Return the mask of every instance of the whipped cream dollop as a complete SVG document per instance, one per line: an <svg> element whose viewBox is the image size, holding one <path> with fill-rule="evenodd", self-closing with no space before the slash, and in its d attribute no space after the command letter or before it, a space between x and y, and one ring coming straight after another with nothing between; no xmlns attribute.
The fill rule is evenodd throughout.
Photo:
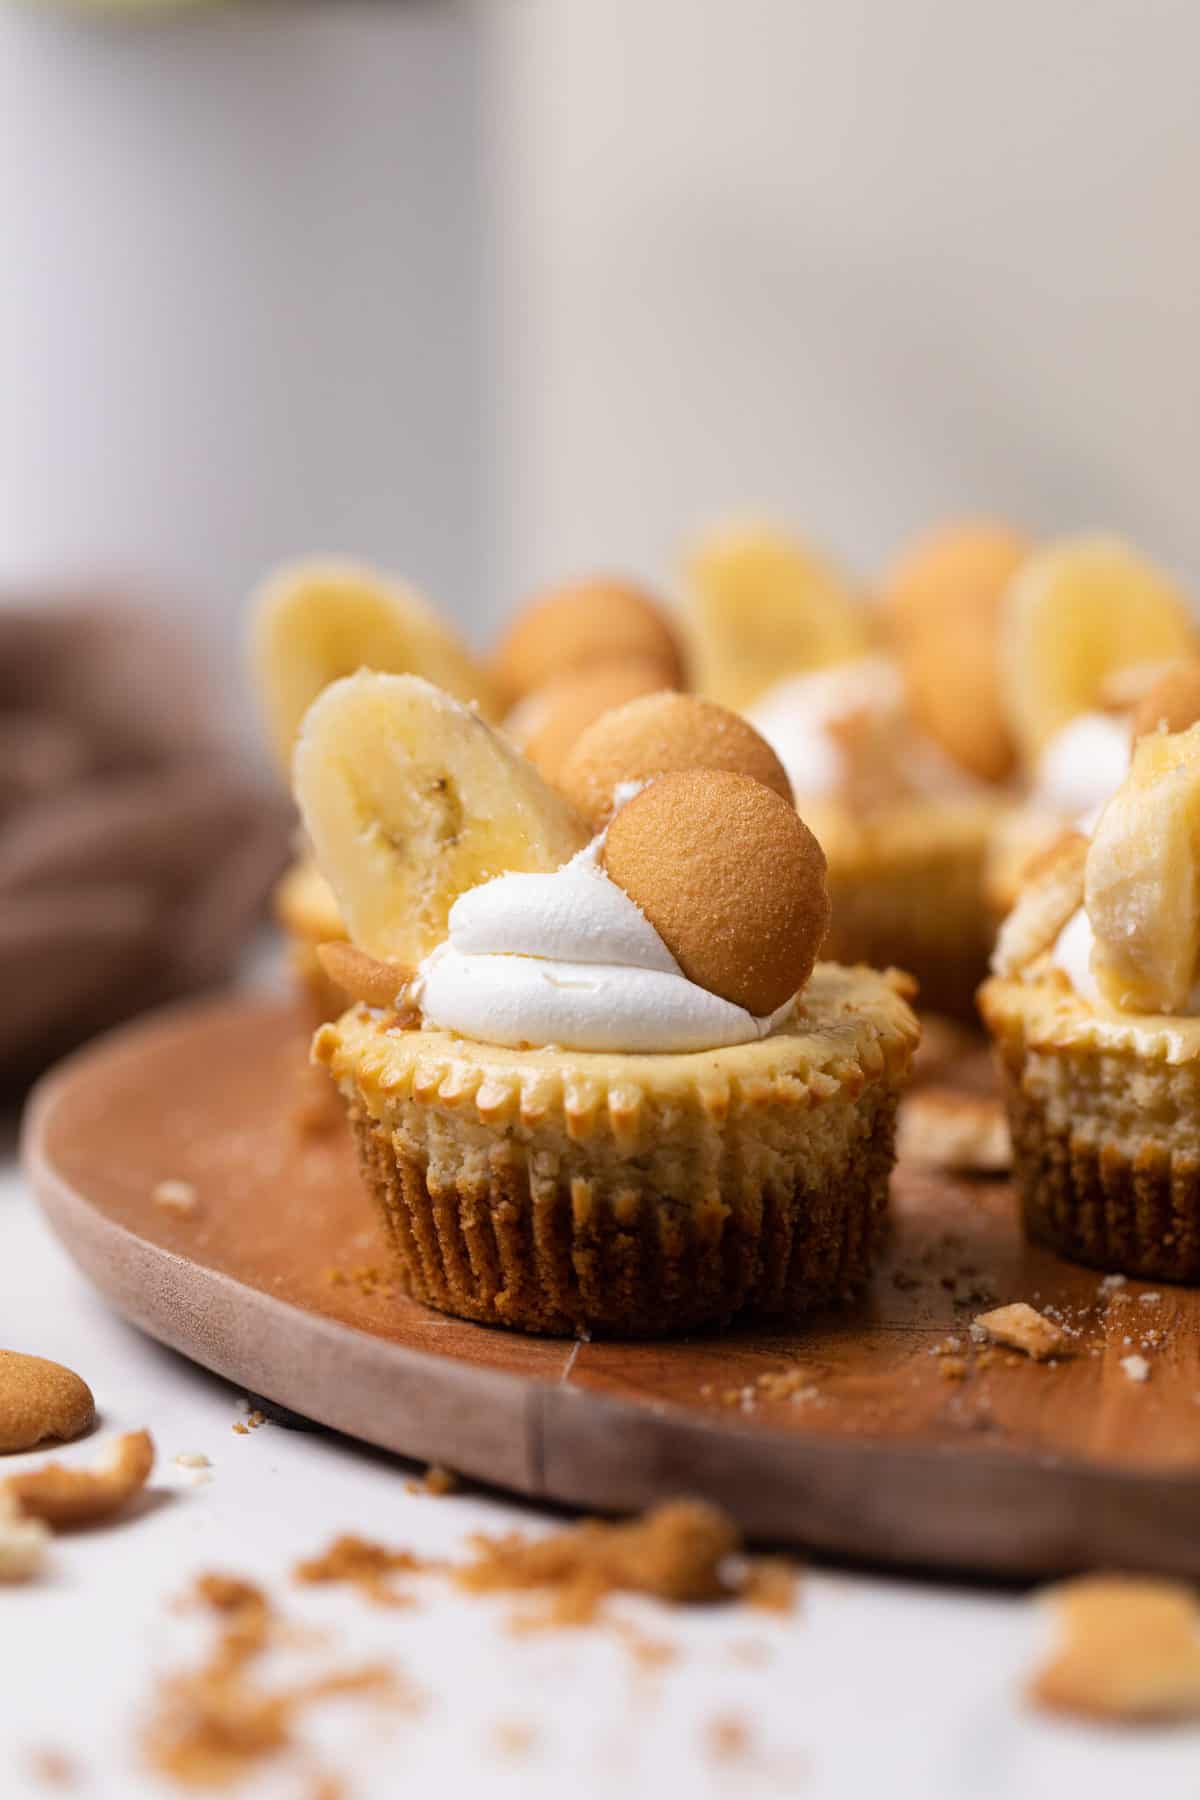
<svg viewBox="0 0 1200 1800"><path fill-rule="evenodd" d="M1131 746L1128 717L1093 710L1077 716L1062 727L1047 743L1036 764L1031 799L1035 806L1081 823L1085 829L1090 827L1099 811L1122 784L1129 770Z"/></svg>
<svg viewBox="0 0 1200 1800"><path fill-rule="evenodd" d="M1091 1005L1098 1005L1101 1000L1100 990L1092 972L1091 961L1095 940L1094 932L1086 910L1080 906L1059 933L1050 953L1051 963L1066 975L1077 995Z"/></svg>
<svg viewBox="0 0 1200 1800"><path fill-rule="evenodd" d="M915 729L908 707L903 675L896 664L882 655L866 655L814 672L785 678L765 691L746 716L777 753L798 798L832 799L847 789L851 774L848 745L838 735L838 727L859 715L886 727L886 756L890 791L901 789L914 795L963 793L971 786L969 779Z"/></svg>
<svg viewBox="0 0 1200 1800"><path fill-rule="evenodd" d="M603 834L553 874L507 873L460 896L449 913L449 938L421 963L411 994L428 1025L492 1044L633 1053L698 1051L753 1041L768 1035L791 1009L792 1001L763 1019L689 981L646 915L600 866Z"/></svg>

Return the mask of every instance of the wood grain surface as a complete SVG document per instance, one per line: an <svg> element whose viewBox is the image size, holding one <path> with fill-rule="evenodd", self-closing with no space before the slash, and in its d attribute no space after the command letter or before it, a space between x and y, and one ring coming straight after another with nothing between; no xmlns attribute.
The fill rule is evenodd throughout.
<svg viewBox="0 0 1200 1800"><path fill-rule="evenodd" d="M150 1334L249 1390L374 1444L522 1492L595 1509L628 1509L680 1491L703 1492L731 1507L751 1536L882 1562L1025 1576L1107 1564L1200 1574L1200 1294L1132 1281L1110 1294L1099 1276L1024 1243L1007 1182L954 1181L901 1166L893 1182L894 1232L871 1290L855 1308L666 1343L567 1342L510 1335L441 1317L397 1293L339 1115L322 1119L322 1094L306 1062L307 1026L295 1007L252 999L180 1008L118 1033L60 1067L37 1090L26 1117L24 1159L46 1215L75 1261L119 1311ZM1070 1329L1065 1352L1050 1365L973 1345L967 1327L976 1312L1013 1299L1056 1310ZM190 1212L162 1205L162 1183L184 1183L195 1199ZM1132 1381L1121 1364L1133 1352L1146 1355L1150 1380Z"/></svg>

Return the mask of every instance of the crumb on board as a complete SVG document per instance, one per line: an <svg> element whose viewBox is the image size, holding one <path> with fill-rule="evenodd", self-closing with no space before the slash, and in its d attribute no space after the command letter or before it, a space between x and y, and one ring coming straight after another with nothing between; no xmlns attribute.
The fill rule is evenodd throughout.
<svg viewBox="0 0 1200 1800"><path fill-rule="evenodd" d="M752 1382L722 1387L711 1381L701 1385L699 1392L701 1398L716 1401L723 1406L747 1412L753 1411L760 1401L771 1403L789 1403L793 1405L824 1404L824 1397L811 1369L803 1365L791 1364L759 1374Z"/></svg>
<svg viewBox="0 0 1200 1800"><path fill-rule="evenodd" d="M1145 1356L1138 1353L1130 1353L1120 1359L1120 1366L1126 1377L1131 1381L1138 1383L1144 1383L1148 1381L1150 1376L1150 1365Z"/></svg>
<svg viewBox="0 0 1200 1800"><path fill-rule="evenodd" d="M1062 1327L1025 1302L1015 1302L976 1316L973 1323L984 1331L989 1340L1024 1352L1035 1360L1044 1360L1060 1353L1065 1348L1066 1338Z"/></svg>
<svg viewBox="0 0 1200 1800"><path fill-rule="evenodd" d="M161 1179L152 1190L152 1201L158 1208L182 1217L193 1215L198 1208L198 1194L194 1185L184 1179Z"/></svg>
<svg viewBox="0 0 1200 1800"><path fill-rule="evenodd" d="M205 1453L197 1451L181 1451L175 1455L173 1461L177 1467L192 1470L202 1470L211 1467L211 1460Z"/></svg>
<svg viewBox="0 0 1200 1800"><path fill-rule="evenodd" d="M461 1485L461 1478L452 1470L437 1464L430 1464L422 1477L410 1479L405 1482L405 1491L410 1494L423 1494L435 1497L440 1497L456 1492Z"/></svg>
<svg viewBox="0 0 1200 1800"><path fill-rule="evenodd" d="M355 1287L362 1298L369 1299L379 1296L388 1297L395 1293L394 1281L388 1270L377 1264L361 1264L348 1269L331 1264L325 1271L325 1279L331 1287Z"/></svg>
<svg viewBox="0 0 1200 1800"><path fill-rule="evenodd" d="M1200 1614L1192 1588L1181 1582L1116 1576L1092 1576L1064 1583L1046 1593L1055 1615L1058 1640L1050 1656L1031 1681L1028 1692L1034 1704L1046 1710L1113 1722L1135 1723L1200 1718Z"/></svg>

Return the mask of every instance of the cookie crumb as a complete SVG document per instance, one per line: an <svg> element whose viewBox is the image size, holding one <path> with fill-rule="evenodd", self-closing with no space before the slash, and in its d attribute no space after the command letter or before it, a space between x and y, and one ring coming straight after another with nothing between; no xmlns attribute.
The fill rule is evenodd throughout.
<svg viewBox="0 0 1200 1800"><path fill-rule="evenodd" d="M1127 1378L1135 1383L1144 1383L1148 1381L1150 1376L1150 1364L1142 1354L1132 1353L1120 1358L1120 1366Z"/></svg>
<svg viewBox="0 0 1200 1800"><path fill-rule="evenodd" d="M693 1604L748 1599L759 1561L741 1556L741 1533L727 1514L703 1501L668 1502L624 1523L590 1520L548 1537L530 1540L514 1534L502 1538L480 1537L473 1539L474 1561L452 1571L457 1585L474 1592L546 1590L549 1597L544 1612L519 1617L514 1627L521 1631L589 1624L596 1620L607 1597L616 1592L640 1593L670 1604ZM777 1598L783 1587L777 1574L766 1583Z"/></svg>
<svg viewBox="0 0 1200 1800"><path fill-rule="evenodd" d="M527 1720L498 1721L493 1727L490 1735L493 1746L501 1755L514 1760L523 1759L531 1753L538 1741L538 1728Z"/></svg>
<svg viewBox="0 0 1200 1800"><path fill-rule="evenodd" d="M751 1747L751 1733L747 1721L736 1715L723 1715L711 1719L706 1726L704 1736L708 1756L711 1760L722 1761L742 1760L749 1755Z"/></svg>
<svg viewBox="0 0 1200 1800"><path fill-rule="evenodd" d="M79 1764L63 1750L53 1747L36 1747L28 1753L27 1761L30 1773L34 1780L47 1787L66 1789L78 1787L83 1776Z"/></svg>
<svg viewBox="0 0 1200 1800"><path fill-rule="evenodd" d="M331 1542L326 1550L295 1565L292 1571L292 1579L302 1585L348 1584L356 1588L375 1605L397 1607L411 1604L411 1597L397 1590L386 1578L396 1574L422 1572L435 1566L407 1550L396 1550L353 1534L343 1534Z"/></svg>
<svg viewBox="0 0 1200 1800"><path fill-rule="evenodd" d="M198 1195L193 1183L177 1179L165 1179L158 1182L152 1191L152 1202L162 1210L184 1217L193 1215L198 1208Z"/></svg>
<svg viewBox="0 0 1200 1800"><path fill-rule="evenodd" d="M424 1494L436 1497L441 1497L457 1491L461 1484L460 1477L453 1471L440 1465L432 1464L427 1468L423 1477L405 1481L405 1491L411 1494Z"/></svg>
<svg viewBox="0 0 1200 1800"><path fill-rule="evenodd" d="M1024 1352L1034 1360L1044 1360L1060 1352L1066 1341L1063 1329L1025 1302L1016 1302L976 1316L974 1324L982 1329L992 1341Z"/></svg>
<svg viewBox="0 0 1200 1800"><path fill-rule="evenodd" d="M173 1460L176 1466L186 1469L193 1470L207 1469L212 1466L210 1459L206 1454L196 1451L183 1451L176 1454Z"/></svg>
<svg viewBox="0 0 1200 1800"><path fill-rule="evenodd" d="M46 1524L37 1518L27 1517L15 1497L0 1487L0 1583L27 1581L40 1573L44 1565L51 1534Z"/></svg>
<svg viewBox="0 0 1200 1800"><path fill-rule="evenodd" d="M746 1604L760 1610L790 1615L796 1610L799 1581L798 1566L784 1558L764 1556L753 1561L747 1571L742 1590L742 1597Z"/></svg>
<svg viewBox="0 0 1200 1800"><path fill-rule="evenodd" d="M1059 1642L1049 1661L1034 1677L1028 1691L1033 1704L1048 1710L1115 1722L1166 1721L1200 1717L1200 1615L1192 1589L1182 1583L1116 1576L1095 1576L1064 1583L1047 1593L1057 1615Z"/></svg>
<svg viewBox="0 0 1200 1800"><path fill-rule="evenodd" d="M148 1431L126 1434L112 1441L90 1466L79 1468L51 1462L9 1477L0 1486L0 1493L7 1491L25 1515L41 1520L57 1530L90 1525L119 1511L145 1486L154 1465L154 1445Z"/></svg>
<svg viewBox="0 0 1200 1800"><path fill-rule="evenodd" d="M819 1390L812 1378L812 1371L800 1366L793 1366L766 1372L757 1377L752 1392L769 1401L789 1401L795 1404L801 1404L819 1397Z"/></svg>
<svg viewBox="0 0 1200 1800"><path fill-rule="evenodd" d="M928 1085L906 1095L899 1109L896 1146L898 1158L956 1174L1001 1175L1012 1167L1012 1148L1008 1125L1001 1100L972 1094L947 1086Z"/></svg>
<svg viewBox="0 0 1200 1800"><path fill-rule="evenodd" d="M142 1745L147 1760L162 1774L184 1786L228 1786L246 1777L259 1763L299 1748L295 1727L310 1707L327 1698L359 1696L389 1703L412 1705L414 1697L394 1668L382 1663L331 1671L271 1690L258 1680L254 1666L275 1641L284 1641L284 1626L261 1587L243 1578L218 1571L198 1576L190 1598L215 1616L220 1626L206 1656L198 1667L169 1675L160 1683ZM317 1772L313 1795L338 1795L342 1790L336 1778Z"/></svg>

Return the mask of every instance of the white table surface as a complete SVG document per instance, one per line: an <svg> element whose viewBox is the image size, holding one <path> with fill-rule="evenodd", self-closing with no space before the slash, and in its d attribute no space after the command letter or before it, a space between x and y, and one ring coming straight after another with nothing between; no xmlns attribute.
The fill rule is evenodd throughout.
<svg viewBox="0 0 1200 1800"><path fill-rule="evenodd" d="M27 1186L11 1163L0 1176L0 1344L62 1360L91 1383L101 1416L98 1438L59 1453L69 1462L88 1460L105 1434L149 1426L160 1452L149 1501L128 1521L54 1543L49 1573L32 1585L0 1588L0 1796L48 1793L30 1758L49 1747L77 1760L81 1795L126 1798L179 1792L149 1775L138 1758L137 1731L158 1674L196 1653L200 1625L170 1607L197 1572L217 1568L247 1573L268 1586L291 1618L332 1629L331 1654L341 1663L388 1655L422 1686L429 1702L419 1716L382 1719L358 1701L313 1714L307 1739L344 1768L348 1795L388 1797L435 1785L448 1794L713 1797L902 1795L927 1800L1057 1799L1153 1792L1157 1800L1200 1796L1200 1730L1117 1732L1046 1720L1027 1710L1020 1689L1045 1637L1045 1618L1028 1594L830 1569L806 1572L797 1613L787 1619L736 1609L686 1613L628 1601L617 1609L680 1655L649 1679L610 1630L515 1636L506 1628L514 1600L467 1598L428 1578L416 1609L375 1610L347 1590L295 1589L286 1580L291 1564L347 1529L433 1555L459 1555L469 1531L553 1527L546 1513L475 1492L439 1498L404 1491L411 1467L323 1432L294 1432L269 1422L246 1436L232 1430L246 1409L239 1391L128 1328L89 1288L43 1225ZM706 1737L716 1716L744 1720L755 1748L740 1760L714 1760ZM288 1765L245 1784L248 1796L310 1795L312 1779ZM497 1726L531 1724L537 1742L519 1759L496 1749ZM172 1459L197 1450L211 1458L211 1478L201 1485ZM738 1657L749 1642L768 1650L757 1666ZM6 1458L6 1470L38 1458Z"/></svg>

